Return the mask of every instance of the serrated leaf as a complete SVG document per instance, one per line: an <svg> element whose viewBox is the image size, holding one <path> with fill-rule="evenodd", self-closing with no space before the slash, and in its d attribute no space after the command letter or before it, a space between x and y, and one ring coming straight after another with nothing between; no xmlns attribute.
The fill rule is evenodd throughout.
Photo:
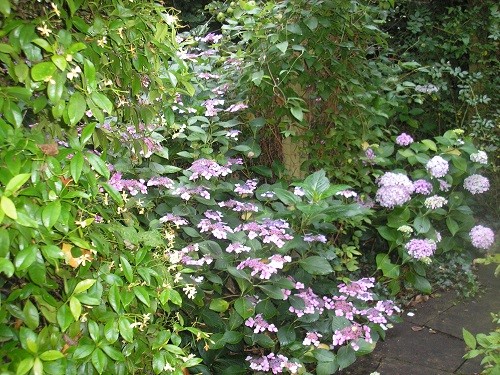
<svg viewBox="0 0 500 375"><path fill-rule="evenodd" d="M253 304L246 298L244 297L239 297L234 303L234 307L236 311L243 319L247 319L253 316L255 312L255 308Z"/></svg>

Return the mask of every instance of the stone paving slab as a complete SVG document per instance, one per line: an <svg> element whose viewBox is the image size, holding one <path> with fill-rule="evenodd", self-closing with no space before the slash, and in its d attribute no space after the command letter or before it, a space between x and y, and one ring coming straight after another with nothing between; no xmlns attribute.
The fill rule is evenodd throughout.
<svg viewBox="0 0 500 375"><path fill-rule="evenodd" d="M480 295L474 299L460 300L454 291L445 292L438 298L432 298L428 301L404 312L402 316L404 322L399 324L387 332L386 340L378 343L374 352L367 356L360 357L355 364L338 373L342 375L367 375L376 371L383 375L445 375L449 374L474 375L481 373L480 358L464 361L463 356L466 351L466 346L462 338L462 326L475 334L480 332L487 333L494 329L489 313L500 311L500 279L493 276L494 267L479 266L477 271L482 285ZM413 311L415 316L407 316L408 311Z"/></svg>
<svg viewBox="0 0 500 375"><path fill-rule="evenodd" d="M420 365L416 365L411 363L406 363L388 358L382 360L377 370L381 375L452 375L453 372L446 371ZM369 373L364 374L368 375Z"/></svg>

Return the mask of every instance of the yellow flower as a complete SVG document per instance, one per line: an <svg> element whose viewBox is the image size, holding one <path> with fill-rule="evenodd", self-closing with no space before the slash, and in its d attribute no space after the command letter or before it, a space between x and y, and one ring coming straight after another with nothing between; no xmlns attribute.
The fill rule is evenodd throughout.
<svg viewBox="0 0 500 375"><path fill-rule="evenodd" d="M48 28L44 21L42 24L42 26L37 27L37 29L40 33L41 35L46 37L50 35L52 32L52 30Z"/></svg>

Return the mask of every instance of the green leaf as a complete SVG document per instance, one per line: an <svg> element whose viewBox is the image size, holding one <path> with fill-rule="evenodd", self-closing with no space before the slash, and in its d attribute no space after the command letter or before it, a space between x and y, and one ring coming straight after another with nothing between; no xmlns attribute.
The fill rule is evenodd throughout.
<svg viewBox="0 0 500 375"><path fill-rule="evenodd" d="M141 286L137 286L133 288L133 291L136 297L143 303L147 306L149 307L150 305L150 298L148 293L145 287Z"/></svg>
<svg viewBox="0 0 500 375"><path fill-rule="evenodd" d="M96 70L94 65L90 60L86 59L84 61L84 82L86 83L87 87L87 92L91 93L92 92L96 89L97 85L96 78Z"/></svg>
<svg viewBox="0 0 500 375"><path fill-rule="evenodd" d="M376 255L376 260L377 268L381 270L384 276L394 279L399 277L400 273L400 266L396 264L391 263L390 259L389 254L381 253Z"/></svg>
<svg viewBox="0 0 500 375"><path fill-rule="evenodd" d="M124 273L125 277L129 283L132 283L134 280L132 268L130 264L127 259L123 256L120 256L120 263Z"/></svg>
<svg viewBox="0 0 500 375"><path fill-rule="evenodd" d="M15 270L14 266L10 260L5 258L0 258L0 273L4 272L3 273L7 276L5 277L9 278L13 276Z"/></svg>
<svg viewBox="0 0 500 375"><path fill-rule="evenodd" d="M82 359L87 357L93 352L95 348L95 344L92 342L88 342L90 343L80 343L73 353L73 359Z"/></svg>
<svg viewBox="0 0 500 375"><path fill-rule="evenodd" d="M229 306L229 302L222 298L216 298L218 299L214 299L210 302L209 309L218 312L223 312L227 310Z"/></svg>
<svg viewBox="0 0 500 375"><path fill-rule="evenodd" d="M50 80L55 73L57 69L56 65L52 62L42 62L33 66L31 70L31 75L33 80L36 81L46 81Z"/></svg>
<svg viewBox="0 0 500 375"><path fill-rule="evenodd" d="M94 279L87 279L80 281L76 286L73 292L74 295L79 294L93 286L96 282L98 280Z"/></svg>
<svg viewBox="0 0 500 375"><path fill-rule="evenodd" d="M330 184L329 180L325 176L325 170L319 170L306 178L304 181L304 187L311 191L315 193L320 194L324 192L329 188Z"/></svg>
<svg viewBox="0 0 500 375"><path fill-rule="evenodd" d="M288 41L284 41L284 42L279 43L275 45L276 47L277 48L284 54L286 51L288 47Z"/></svg>
<svg viewBox="0 0 500 375"><path fill-rule="evenodd" d="M0 227L0 258L7 257L9 253L10 249L10 240L9 231L6 229L8 228Z"/></svg>
<svg viewBox="0 0 500 375"><path fill-rule="evenodd" d="M108 294L108 300L113 310L118 313L120 308L120 295L118 287L115 283L110 288Z"/></svg>
<svg viewBox="0 0 500 375"><path fill-rule="evenodd" d="M39 323L39 313L35 305L29 300L28 299L24 307L23 312L25 318L24 321L26 325L29 329L36 330L37 327L38 329Z"/></svg>
<svg viewBox="0 0 500 375"><path fill-rule="evenodd" d="M432 140L426 139L422 140L421 143L425 145L427 148L428 149L433 150L431 151L437 152L437 147L435 143Z"/></svg>
<svg viewBox="0 0 500 375"><path fill-rule="evenodd" d="M430 220L425 216L417 216L414 221L413 225L417 233L426 233L430 230L431 226Z"/></svg>
<svg viewBox="0 0 500 375"><path fill-rule="evenodd" d="M81 120L85 113L87 107L85 99L79 92L75 92L70 98L69 103L67 108L68 112L69 121L70 125L75 125Z"/></svg>
<svg viewBox="0 0 500 375"><path fill-rule="evenodd" d="M476 349L477 343L475 338L473 334L468 331L464 328L462 328L463 337L466 344L470 349Z"/></svg>
<svg viewBox="0 0 500 375"><path fill-rule="evenodd" d="M69 303L70 310L76 322L79 319L81 314L82 310L81 302L74 296L71 296Z"/></svg>
<svg viewBox="0 0 500 375"><path fill-rule="evenodd" d="M125 356L118 350L111 346L107 345L101 347L104 352L112 359L115 361L121 361L121 362L125 361Z"/></svg>
<svg viewBox="0 0 500 375"><path fill-rule="evenodd" d="M0 207L4 213L6 215L12 219L16 221L18 217L16 208L12 200L6 196L5 195L0 198Z"/></svg>
<svg viewBox="0 0 500 375"><path fill-rule="evenodd" d="M96 348L92 354L91 361L95 369L96 369L99 374L103 373L107 365L108 361L108 359L106 355L100 348Z"/></svg>
<svg viewBox="0 0 500 375"><path fill-rule="evenodd" d="M279 342L281 346L285 346L293 343L296 339L296 334L295 330L292 326L288 325L284 326L282 326L278 329L277 336Z"/></svg>
<svg viewBox="0 0 500 375"><path fill-rule="evenodd" d="M42 212L42 222L45 227L50 229L58 220L60 216L61 212L61 204L59 200L48 203L43 209Z"/></svg>
<svg viewBox="0 0 500 375"><path fill-rule="evenodd" d="M119 204L117 205L123 205L123 198L120 194L115 188L111 186L107 183L101 182L101 185L115 202Z"/></svg>
<svg viewBox="0 0 500 375"><path fill-rule="evenodd" d="M262 290L263 290L265 294L274 299L283 300L284 295L280 287L275 285L271 285L265 284L267 285L259 285L258 287Z"/></svg>
<svg viewBox="0 0 500 375"><path fill-rule="evenodd" d="M318 24L318 21L316 17L312 16L312 17L306 19L304 22L308 28L312 31L313 31L317 28Z"/></svg>
<svg viewBox="0 0 500 375"><path fill-rule="evenodd" d="M82 151L78 151L74 153L73 157L70 162L70 172L73 179L76 184L79 180L83 169L84 163L84 159Z"/></svg>
<svg viewBox="0 0 500 375"><path fill-rule="evenodd" d="M11 178L7 184L4 191L4 196L9 196L15 193L22 185L28 181L31 176L31 174L27 173L23 174L19 174Z"/></svg>
<svg viewBox="0 0 500 375"><path fill-rule="evenodd" d="M33 368L34 362L34 358L30 356L30 357L25 358L21 361L20 361L16 371L16 375L23 375L27 373Z"/></svg>
<svg viewBox="0 0 500 375"><path fill-rule="evenodd" d="M64 85L66 81L66 78L64 74L56 74L53 78L47 85L47 95L49 99L53 104L57 104L61 99L64 89Z"/></svg>
<svg viewBox="0 0 500 375"><path fill-rule="evenodd" d="M431 293L432 289L432 287L430 283L426 278L419 275L415 275L415 279L413 285L416 289L424 293L429 294Z"/></svg>
<svg viewBox="0 0 500 375"><path fill-rule="evenodd" d="M65 304L64 304L58 309L57 314L57 321L63 332L66 331L73 321L74 321L72 313L69 307Z"/></svg>
<svg viewBox="0 0 500 375"><path fill-rule="evenodd" d="M118 323L119 327L119 331L124 340L128 342L132 342L133 340L133 329L132 329L130 321L126 318L124 317L120 317Z"/></svg>
<svg viewBox="0 0 500 375"><path fill-rule="evenodd" d="M246 298L245 297L241 297L234 301L234 307L236 311L243 319L247 319L253 316L255 312L255 308L253 304Z"/></svg>
<svg viewBox="0 0 500 375"><path fill-rule="evenodd" d="M293 107L290 108L290 111L293 116L294 117L300 122L302 122L304 117L303 110L302 108L293 106L295 107Z"/></svg>
<svg viewBox="0 0 500 375"><path fill-rule="evenodd" d="M80 144L83 146L92 136L94 132L95 128L97 124L94 122L95 123L91 123L85 126L82 131L80 137Z"/></svg>
<svg viewBox="0 0 500 375"><path fill-rule="evenodd" d="M111 113L113 109L113 105L110 99L105 95L96 91L93 91L91 95L91 99L94 103L94 104L100 108L105 112L109 114L111 114Z"/></svg>
<svg viewBox="0 0 500 375"><path fill-rule="evenodd" d="M40 354L39 358L44 361L52 361L64 358L64 354L57 350L48 350Z"/></svg>
<svg viewBox="0 0 500 375"><path fill-rule="evenodd" d="M27 247L20 251L19 252L16 256L14 262L14 264L18 271L21 271L27 269L36 259L37 251L37 247L34 245L32 245Z"/></svg>
<svg viewBox="0 0 500 375"><path fill-rule="evenodd" d="M306 258L299 261L299 265L307 272L312 275L326 275L330 274L334 272L328 260L322 257L318 256L311 256Z"/></svg>
<svg viewBox="0 0 500 375"><path fill-rule="evenodd" d="M11 11L10 1L8 0L0 0L0 12L6 17L8 17L10 15Z"/></svg>
<svg viewBox="0 0 500 375"><path fill-rule="evenodd" d="M337 360L339 367L340 371L341 370L349 366L356 361L356 357L355 352L351 345L347 345L340 348L337 353Z"/></svg>
<svg viewBox="0 0 500 375"><path fill-rule="evenodd" d="M51 58L52 61L57 68L62 71L66 71L65 70L67 66L67 62L65 58L65 57L58 55L52 55Z"/></svg>
<svg viewBox="0 0 500 375"><path fill-rule="evenodd" d="M100 157L93 153L87 153L87 155L86 156L90 164L95 171L99 174L107 179L109 179L110 175L110 173L109 169L106 164Z"/></svg>
<svg viewBox="0 0 500 375"><path fill-rule="evenodd" d="M447 217L446 220L446 224L449 230L453 237L460 229L460 227L459 225L455 220L450 217Z"/></svg>

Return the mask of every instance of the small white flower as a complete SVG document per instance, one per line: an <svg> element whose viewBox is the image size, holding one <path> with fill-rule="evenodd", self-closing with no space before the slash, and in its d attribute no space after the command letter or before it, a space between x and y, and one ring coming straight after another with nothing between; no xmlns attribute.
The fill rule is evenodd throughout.
<svg viewBox="0 0 500 375"><path fill-rule="evenodd" d="M52 32L52 30L48 28L45 22L44 23L43 21L42 26L37 27L37 29L40 33L41 35L46 37L50 35Z"/></svg>

